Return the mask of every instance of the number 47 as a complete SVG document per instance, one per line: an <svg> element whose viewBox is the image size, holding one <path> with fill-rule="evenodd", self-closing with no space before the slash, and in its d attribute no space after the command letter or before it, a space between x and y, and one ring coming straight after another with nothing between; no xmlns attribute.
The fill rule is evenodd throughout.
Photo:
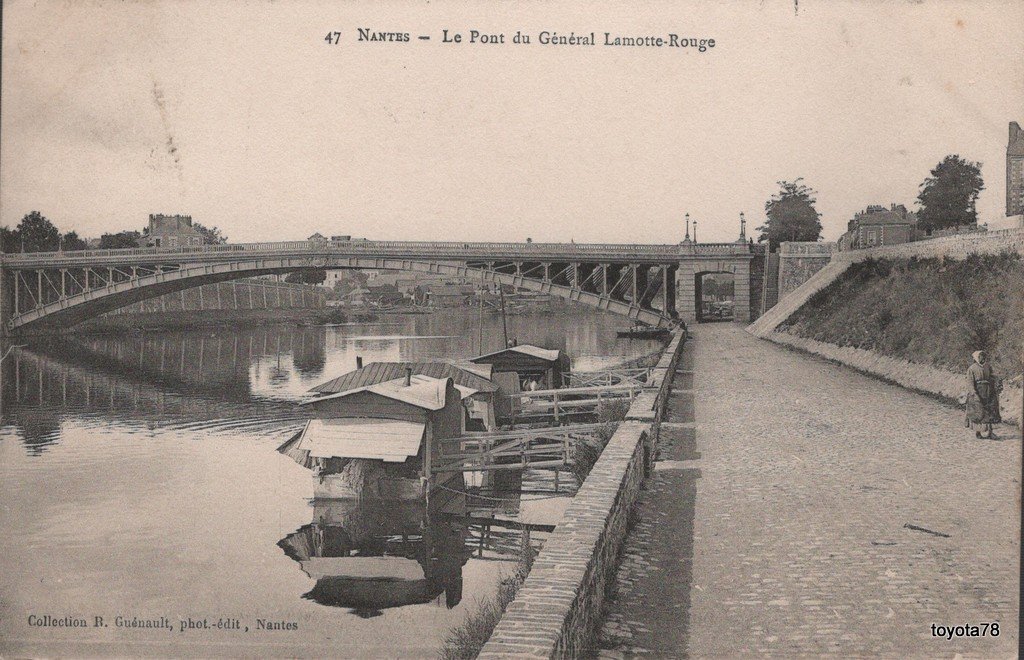
<svg viewBox="0 0 1024 660"><path fill-rule="evenodd" d="M337 31L329 32L324 39L329 45L335 45L339 44L341 32Z"/></svg>

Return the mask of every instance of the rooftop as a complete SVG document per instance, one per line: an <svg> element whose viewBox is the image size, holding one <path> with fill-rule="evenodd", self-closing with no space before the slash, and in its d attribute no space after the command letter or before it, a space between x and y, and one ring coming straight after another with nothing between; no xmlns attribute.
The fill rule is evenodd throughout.
<svg viewBox="0 0 1024 660"><path fill-rule="evenodd" d="M359 392L369 392L409 404L426 410L435 411L444 408L446 401L447 384L452 380L448 378L440 379L418 374L410 376L410 385L405 385L405 377L330 394L304 401L299 405L308 405L314 403L346 397Z"/></svg>
<svg viewBox="0 0 1024 660"><path fill-rule="evenodd" d="M372 362L359 369L347 373L314 387L309 391L324 394L332 394L403 378L408 367L414 374L426 376L436 379L451 378L456 386L461 386L484 392L495 392L499 387L489 380L491 370L489 365L478 365L470 363L463 365L458 365L442 362Z"/></svg>

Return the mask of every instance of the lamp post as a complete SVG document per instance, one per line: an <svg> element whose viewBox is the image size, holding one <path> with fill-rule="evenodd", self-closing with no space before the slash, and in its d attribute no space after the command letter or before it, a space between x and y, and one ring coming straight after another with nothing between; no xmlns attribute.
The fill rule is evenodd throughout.
<svg viewBox="0 0 1024 660"><path fill-rule="evenodd" d="M685 213L686 228L685 241L688 242L690 241L690 218L689 213Z"/></svg>
<svg viewBox="0 0 1024 660"><path fill-rule="evenodd" d="M697 244L697 222L695 219L693 222L693 242Z"/></svg>

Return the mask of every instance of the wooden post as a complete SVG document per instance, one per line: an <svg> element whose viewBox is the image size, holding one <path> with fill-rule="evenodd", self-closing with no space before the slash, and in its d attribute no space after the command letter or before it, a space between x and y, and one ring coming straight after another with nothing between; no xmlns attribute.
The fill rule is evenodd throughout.
<svg viewBox="0 0 1024 660"><path fill-rule="evenodd" d="M559 393L555 392L552 399L553 403L553 410L554 420L556 424L559 424L559 399L558 394Z"/></svg>

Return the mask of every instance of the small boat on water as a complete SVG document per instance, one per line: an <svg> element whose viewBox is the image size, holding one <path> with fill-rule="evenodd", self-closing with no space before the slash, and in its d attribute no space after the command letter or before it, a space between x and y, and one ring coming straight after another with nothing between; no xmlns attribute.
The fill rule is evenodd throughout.
<svg viewBox="0 0 1024 660"><path fill-rule="evenodd" d="M672 332L666 328L656 328L645 326L636 325L630 328L617 331L617 337L621 338L644 339L663 339L668 337Z"/></svg>

